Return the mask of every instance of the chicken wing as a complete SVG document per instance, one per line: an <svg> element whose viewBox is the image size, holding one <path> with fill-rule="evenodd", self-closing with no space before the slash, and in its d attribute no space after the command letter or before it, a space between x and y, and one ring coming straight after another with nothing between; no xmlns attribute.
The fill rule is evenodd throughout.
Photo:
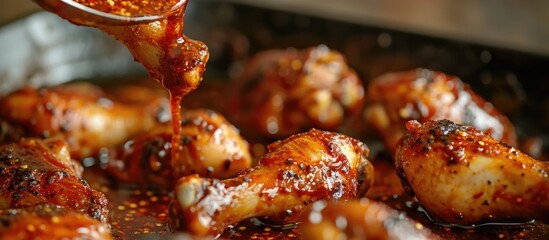
<svg viewBox="0 0 549 240"><path fill-rule="evenodd" d="M128 142L115 151L107 169L116 179L127 183L148 184L153 186L162 187L170 186L182 176L174 176L173 167L179 167L189 169L194 173L204 177L210 177L223 179L235 176L244 169L249 168L252 160L247 142L239 135L239 131L221 115L211 110L198 109L196 110L185 110L182 114L181 146L179 156L186 160L178 162L185 162L188 166L171 166L171 148L172 132L171 128L164 128L155 132L149 133Z"/></svg>
<svg viewBox="0 0 549 240"><path fill-rule="evenodd" d="M103 240L112 239L108 225L81 213L75 212L59 206L51 205L39 205L31 208L17 209L0 209L0 239L74 239Z"/></svg>
<svg viewBox="0 0 549 240"><path fill-rule="evenodd" d="M456 77L447 75L443 73L424 69L416 69L411 71L385 74L375 79L368 85L367 98L367 108L365 112L366 119L379 133L382 137L388 150L393 154L399 140L406 131L405 125L408 120L416 120L423 122L434 120L447 119L459 123L473 126L492 135L496 139L516 147L517 141L513 125L506 116L501 113L491 104L472 91L469 86Z"/></svg>
<svg viewBox="0 0 549 240"><path fill-rule="evenodd" d="M549 221L549 163L536 160L476 129L470 126L459 125L447 120L439 120L421 124L416 121L411 121L406 124L408 131L398 144L395 157L397 171L408 193L416 196L419 202L431 216L440 221L457 224L468 225L489 222L498 222L535 219Z"/></svg>
<svg viewBox="0 0 549 240"><path fill-rule="evenodd" d="M68 142L73 157L78 159L95 154L102 148L121 144L130 137L149 130L160 123L169 121L169 108L167 99L161 98L145 105L127 104L112 101L106 97L102 90L90 84L76 84L37 89L26 87L16 91L0 99L0 121L3 121L2 128L2 142L12 142L24 137L38 137L42 138L55 137L61 137Z"/></svg>
<svg viewBox="0 0 549 240"><path fill-rule="evenodd" d="M303 214L300 227L301 231L301 235L303 239L329 240L336 239L366 239L381 240L414 239L435 239L439 238L434 235L421 224L407 217L404 213L400 213L393 209L383 203L370 200L365 198L358 200L350 200L346 202L322 201L315 202L306 214Z"/></svg>
<svg viewBox="0 0 549 240"><path fill-rule="evenodd" d="M237 112L242 114L234 122L245 121L242 125L251 127L265 136L280 138L308 130L313 127L325 130L334 130L361 108L364 98L364 89L361 81L357 75L347 64L343 55L323 45L299 51L292 48L284 50L273 50L260 53L250 60L241 76L237 80L236 86L240 89L234 91L240 94L234 99L241 99Z"/></svg>
<svg viewBox="0 0 549 240"><path fill-rule="evenodd" d="M369 152L368 148L363 143L351 138L340 134L313 129L306 133L298 134L287 139L269 145L269 152L260 159L258 165L245 171L235 178L223 180L201 178L196 175L181 178L176 185L175 202L172 210L175 227L197 235L214 235L219 233L229 226L251 217L268 217L272 222L283 223L297 220L301 212L312 202L323 199L344 199L355 198L364 194L373 182L373 168L366 158Z"/></svg>
<svg viewBox="0 0 549 240"><path fill-rule="evenodd" d="M107 200L103 194L92 189L84 180L80 178L81 168L77 162L71 162L66 143L62 140L56 140L50 139L45 141L37 139L24 139L17 143L0 146L0 209L33 207L40 204L51 204L63 206L69 209L81 212L102 222L106 222L108 213Z"/></svg>

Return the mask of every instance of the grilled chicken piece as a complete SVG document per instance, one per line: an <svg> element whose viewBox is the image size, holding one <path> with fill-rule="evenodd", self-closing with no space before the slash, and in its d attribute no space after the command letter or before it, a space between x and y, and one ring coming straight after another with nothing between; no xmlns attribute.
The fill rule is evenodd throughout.
<svg viewBox="0 0 549 240"><path fill-rule="evenodd" d="M376 129L383 139L389 152L393 154L399 140L406 131L406 121L415 120L422 122L433 120L447 119L462 124L473 126L489 134L496 139L516 147L517 141L515 131L513 126L509 119L500 112L491 104L472 91L470 87L455 76L450 76L443 73L424 69L416 69L411 71L385 74L375 79L368 85L367 98L368 106L365 113L367 121Z"/></svg>
<svg viewBox="0 0 549 240"><path fill-rule="evenodd" d="M363 143L351 138L340 134L313 129L306 133L298 134L283 141L276 142L268 146L269 152L260 159L258 165L245 171L236 178L222 180L201 178L196 175L181 178L177 184L175 190L176 201L172 210L175 227L190 233L198 235L214 235L219 233L229 226L251 217L266 217L270 220L279 223L284 223L297 220L301 212L312 202L323 199L334 199L339 200L355 198L364 194L373 182L373 168L366 158L369 152L368 148Z"/></svg>
<svg viewBox="0 0 549 240"><path fill-rule="evenodd" d="M438 239L421 224L407 217L403 214L391 208L383 203L370 200L365 198L358 200L350 200L346 202L322 201L315 202L307 213L303 214L300 227L302 239L330 240L335 239L372 239L376 240L423 239Z"/></svg>
<svg viewBox="0 0 549 240"><path fill-rule="evenodd" d="M103 194L92 189L80 176L82 170L78 162L71 162L66 143L62 140L54 140L24 139L17 143L0 146L0 209L33 207L42 204L51 204L63 206L69 209L81 212L102 222L107 222L107 200Z"/></svg>
<svg viewBox="0 0 549 240"><path fill-rule="evenodd" d="M186 159L179 162L185 162L189 164L181 168L190 168L191 172L196 173L203 177L224 178L234 177L244 169L249 168L252 160L247 142L239 135L239 131L221 115L211 110L199 109L195 110L184 110L182 114L181 147L179 157ZM156 132L151 132L128 142L114 153L107 169L117 180L129 183L146 184L158 187L168 187L183 176L174 176L173 166L171 166L171 148L172 132L171 128L164 128Z"/></svg>
<svg viewBox="0 0 549 240"><path fill-rule="evenodd" d="M7 142L16 141L23 137L37 137L41 138L60 137L66 140L69 144L72 156L77 159L96 154L102 148L121 144L132 136L149 130L156 125L170 120L169 115L165 116L169 108L167 99L163 98L150 102L144 106L140 104L126 104L112 101L98 88L89 84L76 84L37 89L26 87L16 91L0 99L0 120L4 122L2 126L2 132L0 141Z"/></svg>
<svg viewBox="0 0 549 240"><path fill-rule="evenodd" d="M39 205L31 208L17 209L0 209L0 239L75 239L82 239L95 240L112 239L108 225L81 213L69 210L60 206L50 205Z"/></svg>
<svg viewBox="0 0 549 240"><path fill-rule="evenodd" d="M298 51L292 48L284 50L273 50L260 53L250 60L241 76L237 78L237 87L235 99L240 99L235 111L242 114L232 121L236 123L245 122L241 125L253 127L253 131L258 131L265 136L277 138L286 137L309 129L313 127L324 130L334 130L361 109L364 98L364 89L361 81L355 72L347 65L346 60L340 53L325 46L321 45Z"/></svg>
<svg viewBox="0 0 549 240"><path fill-rule="evenodd" d="M549 221L549 163L536 160L476 129L469 126L459 125L447 120L439 120L421 124L416 121L409 121L406 126L408 130L397 147L395 158L397 171L408 193L416 196L420 204L438 221L466 225L490 222L498 222L535 219Z"/></svg>

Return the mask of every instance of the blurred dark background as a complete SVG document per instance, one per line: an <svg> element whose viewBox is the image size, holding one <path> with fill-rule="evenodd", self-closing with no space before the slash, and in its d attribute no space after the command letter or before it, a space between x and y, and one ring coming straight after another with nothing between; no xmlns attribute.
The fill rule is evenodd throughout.
<svg viewBox="0 0 549 240"><path fill-rule="evenodd" d="M342 52L366 84L373 78L387 72L408 70L418 67L429 68L458 76L471 85L474 90L493 103L519 125L520 134L524 136L538 135L544 138L549 128L548 72L544 71L549 65L549 31L545 23L549 22L549 1L442 1L426 0L410 2L402 0L383 1L363 0L319 1L305 0L283 1L265 0L261 1L241 0L190 0L186 15L186 34L193 38L203 40L209 47L212 54L204 81L227 81L252 54L265 49L294 47L301 48L322 44ZM51 85L78 79L97 81L121 78L146 77L146 73L120 44L96 29L75 26L49 13L43 12L31 1L3 0L0 7L0 95L24 84Z"/></svg>

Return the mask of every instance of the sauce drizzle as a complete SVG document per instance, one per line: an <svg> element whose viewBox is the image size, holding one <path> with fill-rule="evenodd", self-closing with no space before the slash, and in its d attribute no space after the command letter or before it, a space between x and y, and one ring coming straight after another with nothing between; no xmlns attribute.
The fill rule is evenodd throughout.
<svg viewBox="0 0 549 240"><path fill-rule="evenodd" d="M172 14L162 19L146 23L130 25L112 25L92 24L91 26L98 28L108 33L124 44L129 50L137 61L143 64L148 71L150 77L163 85L170 93L173 134L171 150L171 164L174 169L175 178L186 175L191 174L192 161L180 158L181 114L181 102L184 96L198 87L201 82L206 63L209 57L208 48L204 43L190 39L183 34L184 26L184 15L187 4L186 0L181 1L177 0L152 1L142 0L109 0L105 1L93 0L72 0L83 5L103 12L126 16L133 16L170 10ZM53 9L54 13L60 10ZM175 5L174 9L168 9ZM183 3L178 5L178 1Z"/></svg>

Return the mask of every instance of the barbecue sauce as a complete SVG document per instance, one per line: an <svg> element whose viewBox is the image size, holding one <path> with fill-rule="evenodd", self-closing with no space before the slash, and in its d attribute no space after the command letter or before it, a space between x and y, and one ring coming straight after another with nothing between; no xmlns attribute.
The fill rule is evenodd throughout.
<svg viewBox="0 0 549 240"><path fill-rule="evenodd" d="M171 164L174 169L175 176L183 176L191 173L192 161L180 158L181 106L181 101L185 95L197 88L202 79L206 63L209 57L208 48L204 43L187 38L183 33L184 25L184 16L187 0L179 4L180 0L151 1L143 0L73 0L76 2L91 8L104 12L122 16L137 16L169 11L171 15L156 21L145 23L129 25L113 25L91 24L91 26L98 28L108 33L126 45L136 60L144 65L148 71L150 77L163 85L170 92L173 134L171 145Z"/></svg>

